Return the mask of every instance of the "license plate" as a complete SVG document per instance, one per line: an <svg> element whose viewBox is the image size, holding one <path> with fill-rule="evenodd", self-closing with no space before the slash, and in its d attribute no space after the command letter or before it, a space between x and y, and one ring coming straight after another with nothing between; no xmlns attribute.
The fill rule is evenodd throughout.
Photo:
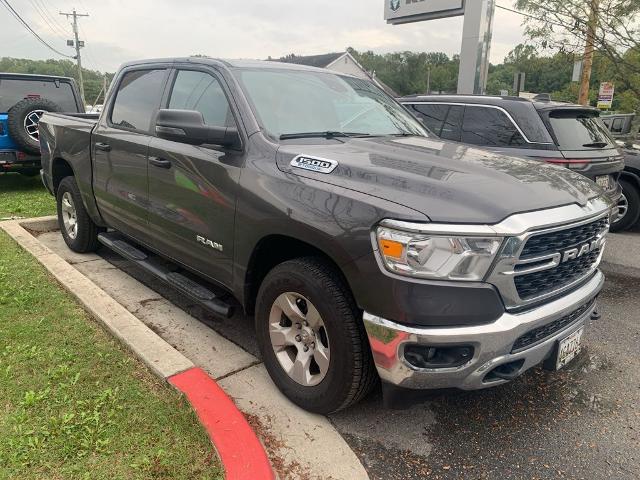
<svg viewBox="0 0 640 480"><path fill-rule="evenodd" d="M609 189L610 184L609 181L609 177L610 176L607 175L603 176L596 176L596 184L601 187L605 189Z"/></svg>
<svg viewBox="0 0 640 480"><path fill-rule="evenodd" d="M579 354L581 350L581 339L585 328L581 328L559 342L558 347L558 351L556 363L556 370L563 368Z"/></svg>

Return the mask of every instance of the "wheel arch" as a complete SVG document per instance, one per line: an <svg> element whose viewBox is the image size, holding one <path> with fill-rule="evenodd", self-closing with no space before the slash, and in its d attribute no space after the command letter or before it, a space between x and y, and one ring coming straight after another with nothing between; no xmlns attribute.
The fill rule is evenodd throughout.
<svg viewBox="0 0 640 480"><path fill-rule="evenodd" d="M352 296L353 293L347 278L337 262L328 254L319 248L307 242L288 235L276 234L270 234L260 239L252 251L247 267L244 280L243 306L247 314L254 314L258 291L266 275L276 266L289 260L302 257L313 257L320 258L333 269L348 289Z"/></svg>
<svg viewBox="0 0 640 480"><path fill-rule="evenodd" d="M639 170L627 168L621 172L620 179L629 180L634 183L639 190L640 190L640 170Z"/></svg>
<svg viewBox="0 0 640 480"><path fill-rule="evenodd" d="M53 187L53 191L54 197L57 193L57 191L61 181L66 177L71 176L76 177L75 173L71 164L61 157L56 157L51 164L52 181Z"/></svg>

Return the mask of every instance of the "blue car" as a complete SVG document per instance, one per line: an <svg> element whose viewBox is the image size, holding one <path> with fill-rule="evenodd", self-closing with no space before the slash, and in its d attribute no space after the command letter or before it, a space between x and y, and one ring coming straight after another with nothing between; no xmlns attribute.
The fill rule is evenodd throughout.
<svg viewBox="0 0 640 480"><path fill-rule="evenodd" d="M30 176L37 175L40 169L40 154L38 124L40 117L46 112L59 112L84 113L84 106L75 80L67 77L8 73L0 73L0 173L14 171Z"/></svg>

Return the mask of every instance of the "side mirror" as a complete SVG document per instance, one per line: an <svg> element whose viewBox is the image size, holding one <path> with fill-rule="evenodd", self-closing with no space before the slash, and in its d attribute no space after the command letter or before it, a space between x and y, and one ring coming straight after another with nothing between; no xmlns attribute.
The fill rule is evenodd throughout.
<svg viewBox="0 0 640 480"><path fill-rule="evenodd" d="M159 138L194 145L201 145L206 144L217 145L229 148L235 148L239 149L241 146L241 140L237 128L233 127L226 127L210 126L205 124L202 114L198 111L170 109L160 109L156 119L156 133Z"/></svg>

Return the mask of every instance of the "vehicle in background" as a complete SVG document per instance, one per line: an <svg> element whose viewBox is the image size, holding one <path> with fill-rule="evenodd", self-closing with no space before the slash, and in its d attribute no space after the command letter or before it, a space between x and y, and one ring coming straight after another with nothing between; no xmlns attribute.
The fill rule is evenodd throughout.
<svg viewBox="0 0 640 480"><path fill-rule="evenodd" d="M622 200L621 189L618 180L624 166L623 157L610 133L599 118L599 111L593 108L544 100L531 100L518 97L447 95L405 96L399 100L436 135L447 140L481 147L488 150L528 158L562 166L586 176L600 186L614 205ZM610 229L618 229L615 220Z"/></svg>
<svg viewBox="0 0 640 480"><path fill-rule="evenodd" d="M628 137L632 137L638 133L637 128L635 132L633 132L633 123L636 115L634 112L629 114L620 114L602 115L601 118L604 124L609 130L614 138L619 139L623 139Z"/></svg>
<svg viewBox="0 0 640 480"><path fill-rule="evenodd" d="M16 171L25 175L37 175L40 170L40 154L38 124L40 117L46 112L68 112L72 113L85 112L76 82L71 78L56 76L9 73L0 73L0 172Z"/></svg>
<svg viewBox="0 0 640 480"><path fill-rule="evenodd" d="M273 62L227 61L194 57L127 63L117 73L100 118L47 113L40 122L44 184L56 198L60 231L69 248L80 253L94 250L100 242L212 312L230 317L234 305L255 316L255 332L265 366L276 385L295 403L313 412L328 413L345 408L363 398L381 377L386 401L408 389L453 388L472 390L504 384L543 362L551 370L561 369L578 354L588 319L597 317L596 300L605 280L599 269L613 206L595 183L569 170L441 140L429 134L419 121L370 81L321 69Z"/></svg>
<svg viewBox="0 0 640 480"><path fill-rule="evenodd" d="M103 106L102 104L98 104L94 105L87 105L86 108L86 113L98 113L102 112Z"/></svg>
<svg viewBox="0 0 640 480"><path fill-rule="evenodd" d="M640 218L640 144L631 142L623 142L619 141L618 144L624 154L625 162L625 167L621 175L620 182L622 189L622 196L619 211L618 230L625 230L634 226Z"/></svg>

